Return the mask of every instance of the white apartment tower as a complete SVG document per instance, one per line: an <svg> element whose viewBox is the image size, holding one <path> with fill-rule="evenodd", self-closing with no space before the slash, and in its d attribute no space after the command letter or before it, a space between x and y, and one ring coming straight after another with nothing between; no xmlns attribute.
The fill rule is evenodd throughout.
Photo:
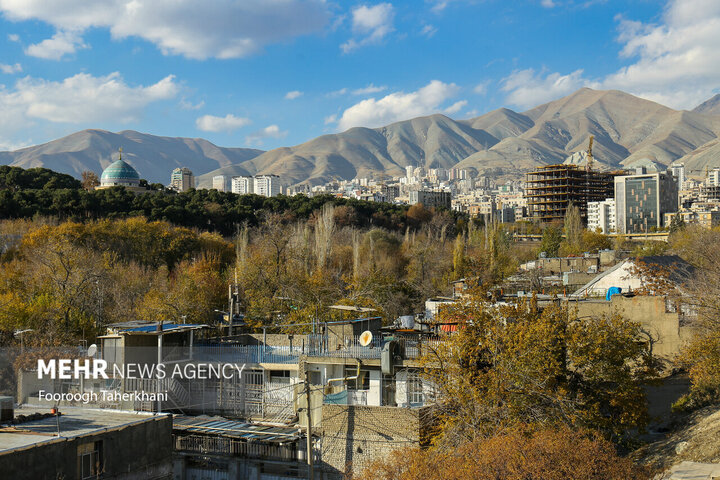
<svg viewBox="0 0 720 480"><path fill-rule="evenodd" d="M239 194L241 195L254 193L254 180L252 176L233 176L231 183L231 189L232 193Z"/></svg>
<svg viewBox="0 0 720 480"><path fill-rule="evenodd" d="M171 176L170 187L179 192L183 192L187 191L192 188L195 188L195 183L194 176L191 170L185 166L181 168L177 168L173 170Z"/></svg>
<svg viewBox="0 0 720 480"><path fill-rule="evenodd" d="M281 194L280 176L269 174L271 175L259 175L254 178L254 193L258 195L269 197L275 196Z"/></svg>
<svg viewBox="0 0 720 480"><path fill-rule="evenodd" d="M602 201L594 202L588 202L587 216L588 222L588 230L593 231L600 229L601 233L606 234L615 232L617 228L616 221L616 204L613 198Z"/></svg>
<svg viewBox="0 0 720 480"><path fill-rule="evenodd" d="M212 188L217 190L223 192L229 191L228 184L228 177L225 175L218 175L213 177L212 184Z"/></svg>
<svg viewBox="0 0 720 480"><path fill-rule="evenodd" d="M685 168L684 164L673 164L669 167L673 176L677 180L678 190L682 190L686 179L685 176Z"/></svg>

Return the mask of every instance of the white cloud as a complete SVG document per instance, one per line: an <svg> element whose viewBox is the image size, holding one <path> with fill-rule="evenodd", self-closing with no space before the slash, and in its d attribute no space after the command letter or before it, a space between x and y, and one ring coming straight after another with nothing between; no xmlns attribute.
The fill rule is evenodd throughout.
<svg viewBox="0 0 720 480"><path fill-rule="evenodd" d="M406 93L400 92L392 93L378 100L374 98L363 100L345 110L338 122L338 126L342 131L355 126L376 127L399 121L430 114L441 110L441 106L444 102L458 93L459 87L453 83L447 84L437 80L433 80L427 85L414 92Z"/></svg>
<svg viewBox="0 0 720 480"><path fill-rule="evenodd" d="M147 105L154 102L173 98L178 92L179 88L171 74L153 85L132 87L126 84L118 72L102 77L95 77L89 74L81 73L57 82L26 77L17 81L14 89L10 90L0 88L0 110L16 124L27 123L35 119L58 123L128 122L138 119Z"/></svg>
<svg viewBox="0 0 720 480"><path fill-rule="evenodd" d="M246 137L246 143L252 145L262 145L264 139L271 138L277 139L284 138L289 133L286 131L281 131L278 125L270 125L260 130L255 132L254 132Z"/></svg>
<svg viewBox="0 0 720 480"><path fill-rule="evenodd" d="M302 96L303 92L296 90L292 91L287 92L284 98L290 100L296 99Z"/></svg>
<svg viewBox="0 0 720 480"><path fill-rule="evenodd" d="M468 102L465 100L460 100L445 109L444 108L444 113L448 114L452 114L456 113L466 106Z"/></svg>
<svg viewBox="0 0 720 480"><path fill-rule="evenodd" d="M424 25L420 32L420 34L426 36L430 38L435 35L436 32L437 34L437 28L432 25L427 24L429 25Z"/></svg>
<svg viewBox="0 0 720 480"><path fill-rule="evenodd" d="M621 44L620 57L629 60L629 64L615 72L598 79L584 78L581 69L566 75L560 73L536 74L532 69L516 71L504 80L502 89L508 93L508 103L524 107L533 106L569 93L583 86L605 89L619 89L675 108L690 109L713 95L720 84L720 3L715 0L669 0L659 24L647 24L618 17L618 40Z"/></svg>
<svg viewBox="0 0 720 480"><path fill-rule="evenodd" d="M485 95L487 92L488 87L491 81L487 80L478 84L473 88L473 92L479 95Z"/></svg>
<svg viewBox="0 0 720 480"><path fill-rule="evenodd" d="M139 37L153 43L165 54L176 54L195 59L244 57L259 51L266 45L321 31L331 17L329 7L324 0L214 0L210 3L194 0L63 0L0 0L0 11L10 21L39 20L54 26L60 31L83 31L90 28L108 28L114 38Z"/></svg>
<svg viewBox="0 0 720 480"><path fill-rule="evenodd" d="M541 5L546 8L554 8L557 4L553 1L555 0L541 0Z"/></svg>
<svg viewBox="0 0 720 480"><path fill-rule="evenodd" d="M185 98L182 98L179 104L182 109L187 110L198 110L205 106L205 101L201 101L196 104L194 104L190 101Z"/></svg>
<svg viewBox="0 0 720 480"><path fill-rule="evenodd" d="M12 65L6 64L0 64L0 72L4 73L5 74L11 74L18 73L22 71L22 66L18 63L16 63Z"/></svg>
<svg viewBox="0 0 720 480"><path fill-rule="evenodd" d="M224 117L220 117L211 115L204 115L196 119L196 125L199 130L209 132L216 132L225 131L229 132L243 127L248 125L252 122L248 118L238 117L232 114L228 114Z"/></svg>
<svg viewBox="0 0 720 480"><path fill-rule="evenodd" d="M389 3L383 3L372 6L363 5L356 7L352 10L352 29L355 36L340 46L344 53L348 53L363 46L380 43L387 35L393 31L394 7Z"/></svg>
<svg viewBox="0 0 720 480"><path fill-rule="evenodd" d="M7 37L9 41L14 42L19 42L20 40L20 38L18 34L8 34Z"/></svg>
<svg viewBox="0 0 720 480"><path fill-rule="evenodd" d="M353 90L351 93L354 95L364 95L381 92L388 88L385 86L376 86L371 83L365 87Z"/></svg>
<svg viewBox="0 0 720 480"><path fill-rule="evenodd" d="M40 58L54 60L59 60L65 55L74 53L79 49L89 48L83 41L81 35L76 31L57 31L51 38L43 40L39 43L30 45L25 50L25 54Z"/></svg>
<svg viewBox="0 0 720 480"><path fill-rule="evenodd" d="M503 80L501 89L508 93L507 100L510 104L522 107L531 107L567 95L588 84L587 80L582 77L583 70L577 70L568 75L562 75L558 73L552 73L545 75L542 72L538 74L532 69L527 69L514 72Z"/></svg>
<svg viewBox="0 0 720 480"><path fill-rule="evenodd" d="M325 125L328 125L336 122L337 120L337 114L332 114L330 115L325 117L324 122Z"/></svg>
<svg viewBox="0 0 720 480"><path fill-rule="evenodd" d="M334 91L332 91L326 94L326 97L332 98L342 96L348 93L349 89L345 87Z"/></svg>

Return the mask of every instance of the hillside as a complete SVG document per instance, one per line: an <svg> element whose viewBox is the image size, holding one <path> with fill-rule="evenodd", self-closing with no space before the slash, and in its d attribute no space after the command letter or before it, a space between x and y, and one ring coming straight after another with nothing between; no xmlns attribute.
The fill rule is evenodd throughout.
<svg viewBox="0 0 720 480"><path fill-rule="evenodd" d="M406 165L422 165L428 168L457 166L495 177L521 177L524 172L538 165L563 161L572 154L586 149L590 134L595 136L595 159L601 168L617 168L630 165L651 164L667 165L680 159L686 159L692 166L706 162L720 166L720 157L705 154L720 134L720 116L677 110L619 91L600 91L584 88L568 96L520 113L502 108L472 119L456 121L439 114L414 119L375 129L354 128L342 133L322 136L299 145L272 150L236 166L253 173L272 173L280 175L286 184L303 183L317 184L338 178L362 177L374 173L401 175ZM208 185L212 175L229 171L222 168L201 177L202 184Z"/></svg>
<svg viewBox="0 0 720 480"><path fill-rule="evenodd" d="M720 167L720 96L716 95L692 111L680 111L619 91L600 91L584 88L565 97L522 112L501 108L472 119L455 120L439 114L402 121L380 128L353 128L341 133L324 135L295 146L278 148L265 152L253 149L219 147L203 139L161 137L130 131L115 133L98 130L85 130L45 144L11 152L0 152L0 163L24 167L41 166L77 176L84 170L99 172L108 165L121 145L124 149L124 156L148 181L167 183L170 171L177 166L188 166L198 177L200 187L209 187L213 175L248 175L266 173L278 174L286 185L304 183L315 185L333 180L367 176L402 175L407 165L421 165L426 167L465 168L500 179L519 178L528 170L542 164L561 163L574 154L586 150L590 134L595 136L594 153L597 167L608 169L650 164L661 169L675 161L685 162L688 176L701 177L705 168ZM581 160L582 155L575 155L573 161Z"/></svg>
<svg viewBox="0 0 720 480"><path fill-rule="evenodd" d="M136 168L142 177L151 182L168 183L171 171L177 167L187 166L197 175L216 168L243 162L260 154L261 150L241 148L225 148L219 147L204 139L162 137L131 131L115 133L101 130L83 130L57 140L11 152L0 152L0 163L25 168L42 167L79 177L83 171L90 170L98 174L113 161L117 159L118 148L123 147L123 158Z"/></svg>

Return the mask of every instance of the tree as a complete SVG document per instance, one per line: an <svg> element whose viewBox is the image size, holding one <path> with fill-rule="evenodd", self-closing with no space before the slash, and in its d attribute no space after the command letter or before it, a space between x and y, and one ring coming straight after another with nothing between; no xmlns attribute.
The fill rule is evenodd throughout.
<svg viewBox="0 0 720 480"><path fill-rule="evenodd" d="M458 322L461 328L426 359L436 368L427 369L429 377L439 388L441 400L436 408L441 424L435 443L455 445L523 425L546 426L559 424L600 430L615 440L623 439L630 429L646 426L648 415L642 383L655 374L649 347L639 325L614 315L596 320L578 319L566 305L550 305L541 311L533 301L502 307L490 306L482 292L476 291L458 304L443 310L439 315L442 322Z"/></svg>
<svg viewBox="0 0 720 480"><path fill-rule="evenodd" d="M581 254L583 250L582 240L583 226L579 208L570 202L566 211L563 228L565 235L565 239L561 244L559 250L560 255L564 256L577 255Z"/></svg>
<svg viewBox="0 0 720 480"><path fill-rule="evenodd" d="M88 191L94 190L100 183L99 179L96 173L91 171L82 171L81 178L82 188Z"/></svg>
<svg viewBox="0 0 720 480"><path fill-rule="evenodd" d="M548 225L543 229L540 250L541 252L545 252L547 257L557 257L562 240L562 233L560 229L553 225Z"/></svg>
<svg viewBox="0 0 720 480"><path fill-rule="evenodd" d="M617 454L613 445L593 432L577 431L567 428L545 429L529 434L518 430L461 444L454 450L408 448L395 450L386 458L377 460L353 478L375 480L526 480L530 479L555 480L577 479L588 480L633 480L650 479L651 475L645 468L634 465L630 459L621 457Z"/></svg>

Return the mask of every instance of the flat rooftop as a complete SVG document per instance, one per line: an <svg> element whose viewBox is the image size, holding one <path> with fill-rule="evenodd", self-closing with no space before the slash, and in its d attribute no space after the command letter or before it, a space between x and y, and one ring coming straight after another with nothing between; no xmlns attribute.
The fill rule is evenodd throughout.
<svg viewBox="0 0 720 480"><path fill-rule="evenodd" d="M0 455L48 443L63 441L69 438L95 434L149 421L166 414L154 414L143 412L122 411L71 407L61 407L59 421L60 433L58 437L58 425L57 418L53 416L17 424L3 423L0 427ZM15 409L15 417L22 415L31 415L36 413L50 414L49 408L27 406Z"/></svg>
<svg viewBox="0 0 720 480"><path fill-rule="evenodd" d="M271 425L230 420L221 417L197 416L176 416L174 418L173 428L174 432L181 432L218 435L252 441L272 443L281 443L300 439L302 435L298 427Z"/></svg>

